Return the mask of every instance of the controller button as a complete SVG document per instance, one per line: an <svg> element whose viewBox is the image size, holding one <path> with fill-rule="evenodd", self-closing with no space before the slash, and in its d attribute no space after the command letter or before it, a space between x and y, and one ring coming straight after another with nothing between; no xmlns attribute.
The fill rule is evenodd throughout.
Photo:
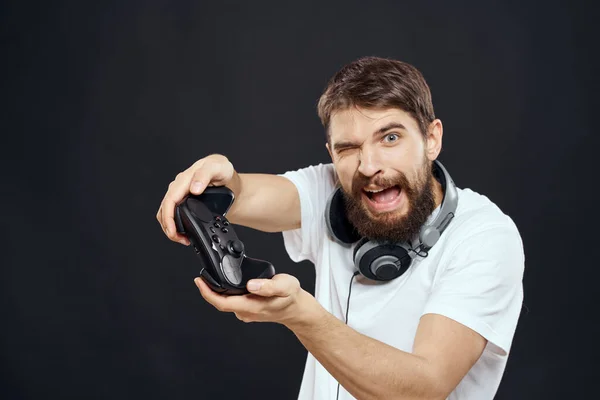
<svg viewBox="0 0 600 400"><path fill-rule="evenodd" d="M224 226L226 226L230 225L229 221L225 220L223 223Z"/></svg>
<svg viewBox="0 0 600 400"><path fill-rule="evenodd" d="M217 221L221 221L221 217L219 216L215 216L215 220Z"/></svg>
<svg viewBox="0 0 600 400"><path fill-rule="evenodd" d="M215 222L214 225L215 228L219 228L222 226L217 222Z"/></svg>
<svg viewBox="0 0 600 400"><path fill-rule="evenodd" d="M226 247L224 245L220 244L219 246L222 251L225 251L226 249Z"/></svg>
<svg viewBox="0 0 600 400"><path fill-rule="evenodd" d="M224 227L224 228L221 229L223 233L228 233L228 229Z"/></svg>
<svg viewBox="0 0 600 400"><path fill-rule="evenodd" d="M213 235L212 238L214 242L218 243L220 242L220 238L216 235Z"/></svg>
<svg viewBox="0 0 600 400"><path fill-rule="evenodd" d="M217 232L216 231L215 228L211 227L209 227L210 231L213 233Z"/></svg>

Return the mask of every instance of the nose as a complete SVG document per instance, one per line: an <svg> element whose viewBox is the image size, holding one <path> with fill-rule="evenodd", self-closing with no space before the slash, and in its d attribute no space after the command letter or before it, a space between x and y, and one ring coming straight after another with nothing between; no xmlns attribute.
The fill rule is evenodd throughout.
<svg viewBox="0 0 600 400"><path fill-rule="evenodd" d="M367 148L363 148L359 153L359 160L358 171L363 175L367 177L371 177L375 175L381 171L381 164L376 152L372 150Z"/></svg>

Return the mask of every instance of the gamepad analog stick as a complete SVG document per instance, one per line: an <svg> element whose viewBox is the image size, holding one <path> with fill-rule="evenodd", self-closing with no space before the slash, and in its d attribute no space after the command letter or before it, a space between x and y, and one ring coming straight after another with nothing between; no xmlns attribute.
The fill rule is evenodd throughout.
<svg viewBox="0 0 600 400"><path fill-rule="evenodd" d="M228 246L227 247L231 255L235 256L233 257L238 257L242 255L244 251L244 247L243 243L239 240L232 240L228 242Z"/></svg>

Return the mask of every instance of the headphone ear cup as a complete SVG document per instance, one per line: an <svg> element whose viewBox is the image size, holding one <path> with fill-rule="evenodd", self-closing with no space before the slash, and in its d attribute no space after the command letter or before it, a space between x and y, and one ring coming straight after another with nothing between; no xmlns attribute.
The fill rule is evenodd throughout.
<svg viewBox="0 0 600 400"><path fill-rule="evenodd" d="M344 195L340 186L331 195L326 207L325 214L326 223L329 231L334 240L335 240L342 244L352 244L359 240L361 237L349 220L346 215L346 211Z"/></svg>
<svg viewBox="0 0 600 400"><path fill-rule="evenodd" d="M369 242L369 238L363 237L356 245L353 251L353 259L355 266L360 272L364 276L374 279L373 275L370 270L370 263L364 262L364 252L360 252L357 259L357 254L363 245Z"/></svg>
<svg viewBox="0 0 600 400"><path fill-rule="evenodd" d="M369 241L369 239L365 237L365 238L360 239L360 240L356 245L353 251L353 261L354 259L356 264L356 256L358 251L363 245Z"/></svg>
<svg viewBox="0 0 600 400"><path fill-rule="evenodd" d="M389 281L394 279L405 273L408 269L412 262L407 245L403 244L380 243L363 238L356 246L353 253L353 257L355 265L362 275L373 280L382 281Z"/></svg>

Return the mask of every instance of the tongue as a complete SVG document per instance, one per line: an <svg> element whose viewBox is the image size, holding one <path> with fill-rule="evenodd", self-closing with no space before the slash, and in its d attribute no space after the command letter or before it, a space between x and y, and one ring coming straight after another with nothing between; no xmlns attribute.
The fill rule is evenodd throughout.
<svg viewBox="0 0 600 400"><path fill-rule="evenodd" d="M398 187L394 186L394 187L389 188L377 193L372 194L372 199L374 202L381 203L385 203L393 201L400 193L400 191Z"/></svg>

